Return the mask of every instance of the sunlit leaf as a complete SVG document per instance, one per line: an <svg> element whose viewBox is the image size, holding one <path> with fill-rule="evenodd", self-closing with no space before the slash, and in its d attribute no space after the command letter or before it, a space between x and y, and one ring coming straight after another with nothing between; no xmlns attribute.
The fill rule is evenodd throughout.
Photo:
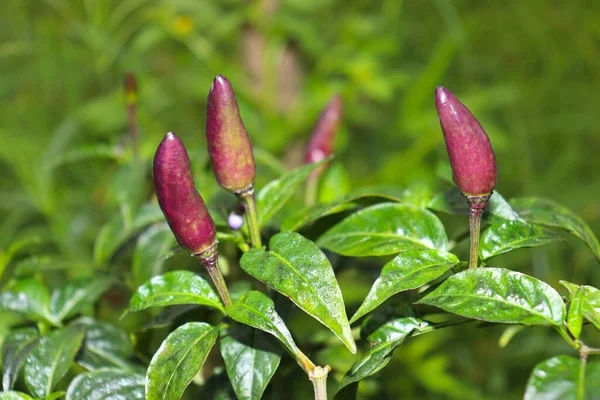
<svg viewBox="0 0 600 400"><path fill-rule="evenodd" d="M341 255L362 257L367 256L378 256L398 253L402 251L422 249L430 249L447 250L447 235L441 222L432 212L409 205L393 203L384 203L366 208L351 215L323 234L317 242L318 245Z"/></svg>
<svg viewBox="0 0 600 400"><path fill-rule="evenodd" d="M126 332L107 322L95 320L91 318L80 318L74 323L84 326L86 330L85 340L82 348L77 357L77 363L89 370L95 370L108 367L113 367L125 370L132 370L132 364L128 361L133 355L133 346Z"/></svg>
<svg viewBox="0 0 600 400"><path fill-rule="evenodd" d="M467 216L469 213L469 207L465 197L458 188L454 187L433 197L430 202L428 208L440 212L456 215L463 215ZM507 220L517 220L521 219L519 215L511 206L511 205L495 190L489 199L483 215L483 219L492 223L501 223Z"/></svg>
<svg viewBox="0 0 600 400"><path fill-rule="evenodd" d="M41 338L27 358L25 366L25 382L30 392L36 396L43 398L50 394L55 386L64 376L68 372L83 341L85 334L85 328L77 325L72 326L54 331L49 335Z"/></svg>
<svg viewBox="0 0 600 400"><path fill-rule="evenodd" d="M583 320L583 313L585 301L585 288L579 288L576 292L572 297L570 303L568 311L567 320L567 325L569 330L575 339L579 339L581 333Z"/></svg>
<svg viewBox="0 0 600 400"><path fill-rule="evenodd" d="M578 387L579 381L579 360L573 357L562 355L544 361L536 365L528 381L524 398L524 400L574 400L583 399L587 400L598 399L597 394L600 393L600 362L588 362L585 371L584 385L580 388ZM583 393L579 393L579 389L583 389Z"/></svg>
<svg viewBox="0 0 600 400"><path fill-rule="evenodd" d="M340 212L348 208L348 206L352 207L352 203L358 200L368 198L378 198L384 201L401 201L401 194L392 188L380 187L382 188L365 188L357 190L349 194L345 195L326 203L319 204L306 208L300 209L286 218L282 224L281 231L295 231L304 226L325 216Z"/></svg>
<svg viewBox="0 0 600 400"><path fill-rule="evenodd" d="M4 309L24 314L29 318L36 320L44 320L49 321L53 324L59 324L52 316L50 312L50 296L47 289L43 284L36 280L31 278L26 278L17 281L11 284L0 293L0 309Z"/></svg>
<svg viewBox="0 0 600 400"><path fill-rule="evenodd" d="M245 253L240 261L240 265L246 272L269 285L289 298L302 309L330 329L338 336L351 352L355 352L356 348L347 318L342 295L332 268L327 258L315 244L297 233L288 232L277 234L271 238L269 252L262 249L253 249Z"/></svg>
<svg viewBox="0 0 600 400"><path fill-rule="evenodd" d="M61 321L76 314L84 307L94 304L101 295L110 287L113 282L112 278L108 276L93 276L67 282L62 286L53 291L50 302L50 309L56 320Z"/></svg>
<svg viewBox="0 0 600 400"><path fill-rule="evenodd" d="M518 272L497 268L477 268L464 271L450 277L432 292L425 296L419 303L435 306L449 312L470 318L499 323L516 323L526 325L549 325L562 326L566 311L561 296L551 287L545 283L527 275Z"/></svg>
<svg viewBox="0 0 600 400"><path fill-rule="evenodd" d="M380 277L375 282L367 296L360 307L353 316L350 322L352 323L377 307L390 297L397 293L404 291L418 288L440 277L454 265L459 262L458 258L452 254L444 251L430 249L426 250L418 250L402 252L383 267Z"/></svg>
<svg viewBox="0 0 600 400"><path fill-rule="evenodd" d="M490 258L519 248L540 246L563 240L560 236L554 232L538 225L534 225L518 220L512 220L493 225L486 229L481 236L480 252L481 258L485 260Z"/></svg>
<svg viewBox="0 0 600 400"><path fill-rule="evenodd" d="M269 297L262 293L257 291L250 291L243 296L236 302L232 305L227 307L227 315L234 320L238 322L266 332L274 336L294 355L301 354L283 320L277 313L273 302Z"/></svg>
<svg viewBox="0 0 600 400"><path fill-rule="evenodd" d="M236 324L222 331L220 339L220 352L224 361L230 381L238 399L243 400L260 400L269 382L277 370L281 357L281 347L273 343L271 337L264 332L245 325Z"/></svg>
<svg viewBox="0 0 600 400"><path fill-rule="evenodd" d="M589 226L577 215L565 207L547 199L532 197L527 198L522 198L512 199L510 203L517 211L522 218L529 222L547 226L555 227L564 229L571 234L577 237L585 242L593 252L598 259L600 259L600 243Z"/></svg>
<svg viewBox="0 0 600 400"><path fill-rule="evenodd" d="M146 399L151 400L157 399L164 400L179 400L192 379L203 365L218 336L219 328L202 322L190 322L178 328L169 334L153 357L147 370Z"/></svg>
<svg viewBox="0 0 600 400"><path fill-rule="evenodd" d="M385 367L388 363L394 350L401 345L405 338L412 332L420 327L423 322L414 318L400 318L386 323L370 334L368 340L371 346L362 359L355 363L342 379L338 387L338 391L350 384L366 378L375 374Z"/></svg>
<svg viewBox="0 0 600 400"><path fill-rule="evenodd" d="M223 307L219 298L212 286L201 276L189 271L172 271L153 278L138 288L132 297L126 311L138 311L153 307L159 307L176 305L181 304L197 304L212 307L223 311Z"/></svg>
<svg viewBox="0 0 600 400"><path fill-rule="evenodd" d="M126 371L110 368L105 368L78 375L70 384L66 396L66 400L124 400L145 399L145 391L144 393L145 380L144 376Z"/></svg>
<svg viewBox="0 0 600 400"><path fill-rule="evenodd" d="M3 377L2 384L3 390L7 392L11 390L18 375L21 367L24 362L33 348L37 343L40 337L37 329L32 327L27 327L10 331L4 338L2 345Z"/></svg>

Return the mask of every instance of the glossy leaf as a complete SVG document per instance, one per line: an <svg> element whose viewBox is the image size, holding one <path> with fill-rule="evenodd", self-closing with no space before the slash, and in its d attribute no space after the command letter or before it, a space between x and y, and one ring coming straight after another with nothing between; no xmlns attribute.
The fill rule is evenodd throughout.
<svg viewBox="0 0 600 400"><path fill-rule="evenodd" d="M190 322L171 332L154 355L148 368L146 379L146 399L179 400L192 379L203 365L218 336L219 328L206 323Z"/></svg>
<svg viewBox="0 0 600 400"><path fill-rule="evenodd" d="M447 236L441 221L431 212L405 204L389 203L384 203L369 207L351 215L323 234L317 242L318 245L341 255L362 257L367 256L380 256L398 253L404 250L429 249L447 250Z"/></svg>
<svg viewBox="0 0 600 400"><path fill-rule="evenodd" d="M162 273L164 261L164 255L177 244L175 238L169 227L166 223L154 225L142 233L138 239L136 245L133 255L132 273L134 277L135 281L138 285Z"/></svg>
<svg viewBox="0 0 600 400"><path fill-rule="evenodd" d="M584 391L580 398L578 391L579 369L579 360L573 357L562 355L544 361L536 365L528 381L524 398L524 400L572 400L583 399L588 400L597 399L600 392L600 363L596 362L588 362L585 372Z"/></svg>
<svg viewBox="0 0 600 400"><path fill-rule="evenodd" d="M273 301L266 295L257 291L250 291L243 296L226 310L229 317L238 322L263 331L275 336L293 355L299 355L300 352L283 320L277 313Z"/></svg>
<svg viewBox="0 0 600 400"><path fill-rule="evenodd" d="M61 321L76 314L83 308L92 304L110 287L113 282L112 278L105 276L93 276L67 282L61 287L54 290L50 302L50 310L56 320Z"/></svg>
<svg viewBox="0 0 600 400"><path fill-rule="evenodd" d="M96 239L94 246L94 261L100 265L109 261L116 251L122 246L134 235L150 224L164 221L164 217L158 205L152 203L144 206L139 209L134 218L132 223L127 223L121 215L116 215L104 225Z"/></svg>
<svg viewBox="0 0 600 400"><path fill-rule="evenodd" d="M440 212L456 215L463 215L467 216L469 213L469 207L465 197L457 187L452 188L433 197L429 203L428 208ZM489 199L482 218L487 221L493 223L501 223L507 220L518 220L522 218L519 215L511 206L497 191L494 191Z"/></svg>
<svg viewBox="0 0 600 400"><path fill-rule="evenodd" d="M554 232L537 225L529 224L523 221L516 220L512 220L493 225L484 231L480 240L480 252L481 258L485 260L490 258L519 248L540 246L563 240L560 236Z"/></svg>
<svg viewBox="0 0 600 400"><path fill-rule="evenodd" d="M183 304L197 304L215 308L223 311L223 307L218 296L212 287L204 278L190 271L173 271L153 278L138 288L130 300L127 311L138 311L153 307L159 307Z"/></svg>
<svg viewBox="0 0 600 400"><path fill-rule="evenodd" d="M526 325L549 325L562 326L566 311L561 296L551 287L545 283L527 275L518 272L497 268L478 268L466 270L450 277L432 292L425 296L419 303L435 306L449 312L470 318L499 323L516 323Z"/></svg>
<svg viewBox="0 0 600 400"><path fill-rule="evenodd" d="M584 317L594 325L596 329L600 330L600 291L597 289L588 286L584 286L585 291L583 303L583 311Z"/></svg>
<svg viewBox="0 0 600 400"><path fill-rule="evenodd" d="M585 294L585 288L579 288L572 297L568 311L567 321L567 325L569 330L575 339L579 339L581 333L583 320L583 310Z"/></svg>
<svg viewBox="0 0 600 400"><path fill-rule="evenodd" d="M0 395L0 400L33 400L32 398L24 393L13 391L9 391L11 392L1 392Z"/></svg>
<svg viewBox="0 0 600 400"><path fill-rule="evenodd" d="M19 261L15 266L13 271L15 276L33 275L33 274L41 272L61 270L73 270L81 268L91 268L90 264L69 261L57 259L49 256L31 256Z"/></svg>
<svg viewBox="0 0 600 400"><path fill-rule="evenodd" d="M367 296L350 321L352 323L376 308L386 300L397 293L404 291L418 288L440 277L454 265L459 262L458 258L452 254L444 251L428 249L430 250L418 250L402 252L383 267L380 277L375 282Z"/></svg>
<svg viewBox="0 0 600 400"><path fill-rule="evenodd" d="M31 278L26 278L17 281L5 288L0 294L0 309L4 309L9 310L23 314L32 319L37 320L44 320L49 321L54 325L58 324L51 315L49 306L50 304L50 296L47 289L43 284L36 280Z"/></svg>
<svg viewBox="0 0 600 400"><path fill-rule="evenodd" d="M145 386L145 379L143 375L133 374L130 372L112 368L105 368L78 375L71 383L66 394L66 400L124 400L145 399L144 384Z"/></svg>
<svg viewBox="0 0 600 400"><path fill-rule="evenodd" d="M256 194L256 198L258 213L259 225L262 227L271 220L271 219L285 204L294 194L299 185L305 181L313 170L331 159L329 158L319 162L303 166L299 168L287 173L279 178L270 182Z"/></svg>
<svg viewBox="0 0 600 400"><path fill-rule="evenodd" d="M588 245L598 259L600 259L600 243L589 226L577 215L570 210L550 200L533 197L527 198L519 198L511 200L511 204L523 219L529 222L542 225L561 228L582 240Z"/></svg>
<svg viewBox="0 0 600 400"><path fill-rule="evenodd" d="M220 351L224 361L231 384L239 400L257 400L261 398L269 382L277 370L281 357L281 348L272 342L273 339L264 332L245 325L236 324L222 331L220 342Z"/></svg>
<svg viewBox="0 0 600 400"><path fill-rule="evenodd" d="M11 390L18 375L22 365L38 341L40 337L37 329L32 327L27 327L10 331L4 338L2 345L3 377L2 384L3 390L7 392Z"/></svg>
<svg viewBox="0 0 600 400"><path fill-rule="evenodd" d="M401 201L401 195L392 189L383 187L384 188L365 188L340 197L330 202L322 204L317 204L308 208L301 209L287 217L282 224L281 231L295 231L304 226L325 216L340 212L352 206L355 201L367 198L378 198L390 201Z"/></svg>
<svg viewBox="0 0 600 400"><path fill-rule="evenodd" d="M27 359L25 367L25 382L30 392L36 396L44 398L51 393L53 389L69 370L74 359L81 346L85 335L85 330L83 326L73 325L72 326L54 331L49 335L41 338Z"/></svg>
<svg viewBox="0 0 600 400"><path fill-rule="evenodd" d="M401 345L405 338L412 332L420 327L423 322L417 319L409 317L392 320L380 327L368 336L367 340L372 345L362 359L355 363L342 379L338 387L338 391L350 384L366 378L375 374L381 370L388 364L394 350Z"/></svg>
<svg viewBox="0 0 600 400"><path fill-rule="evenodd" d="M77 360L78 364L89 370L95 370L108 367L113 367L125 370L133 370L132 365L128 361L133 355L133 346L126 332L107 322L99 321L89 318L81 318L76 321L77 325L85 326L86 332L85 340L82 348L78 355Z"/></svg>
<svg viewBox="0 0 600 400"><path fill-rule="evenodd" d="M321 250L311 241L296 233L289 232L277 234L271 238L269 252L262 249L253 249L245 253L240 261L241 267L248 273L288 297L303 310L327 327L354 353L356 348L346 314L342 294L330 263Z"/></svg>

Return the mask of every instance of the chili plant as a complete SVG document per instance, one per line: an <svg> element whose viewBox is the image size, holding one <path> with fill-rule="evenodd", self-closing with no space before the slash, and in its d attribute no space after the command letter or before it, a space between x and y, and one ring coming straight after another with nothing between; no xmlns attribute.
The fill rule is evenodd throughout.
<svg viewBox="0 0 600 400"><path fill-rule="evenodd" d="M519 271L493 267L497 257L520 248L541 246L564 240L569 234L583 241L600 260L600 244L591 229L576 214L548 199L524 196L508 200L495 190L497 178L496 162L489 138L470 111L444 87L436 90L436 104L457 187L435 194L428 188L366 187L321 204L316 194L323 171L333 164L334 135L341 118L342 99L336 96L322 114L309 145L306 165L283 173L263 187L255 188L256 162L249 134L245 129L231 83L218 75L208 95L206 134L212 169L219 184L239 200L208 208L201 195L205 182L196 189L187 149L177 136L169 132L155 153L153 175L158 203L124 195L118 218L109 221L96 241L94 274L49 289L39 277L45 263L38 259L25 259L13 268L14 276L0 294L0 307L24 316L5 338L2 349L4 370L2 399L54 398L81 399L180 399L187 392L210 398L261 399L267 391L284 396L291 388L275 384L277 374L291 375L294 382L311 383L315 399L355 396L358 383L380 372L407 340L461 324L510 324L502 341L505 346L516 332L537 325L557 332L579 357L560 353L536 365L524 390L525 399L584 399L597 397L600 363L593 358L600 350L585 342L587 333L600 329L600 291L592 286L561 281L562 290ZM381 265L380 274L359 307L348 307L339 283L339 271L367 257ZM121 321L138 318L129 335L123 329L92 315L95 302L123 300L128 288L133 290ZM209 278L194 263L190 269L162 270L175 242L205 265ZM442 214L469 215L469 233L449 239ZM120 275L107 266L134 241L131 273ZM336 371L336 356L313 358L316 349L334 349L355 359L352 367ZM309 341L297 334L296 315L316 320L316 333ZM308 179L307 206L291 209L286 204ZM136 152L129 171L147 168L149 163ZM470 236L469 262L462 261L460 245ZM22 244L16 243L3 262L8 263ZM25 383L13 390L22 369ZM135 181L137 174L124 174L126 183Z"/></svg>

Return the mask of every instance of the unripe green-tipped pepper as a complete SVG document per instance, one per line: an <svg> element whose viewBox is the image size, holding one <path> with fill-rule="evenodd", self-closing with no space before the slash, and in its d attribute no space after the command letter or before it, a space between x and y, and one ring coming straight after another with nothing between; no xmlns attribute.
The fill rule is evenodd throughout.
<svg viewBox="0 0 600 400"><path fill-rule="evenodd" d="M188 154L182 141L174 133L169 132L160 144L154 157L153 173L157 196L160 207L174 235L181 246L197 255L213 248L216 243L216 229L215 224L202 198L195 188Z"/></svg>
<svg viewBox="0 0 600 400"><path fill-rule="evenodd" d="M439 86L436 90L436 106L446 145L453 173L453 180L464 195L477 197L491 195L497 181L497 168L495 156L489 139L484 130L467 107L463 104L447 89Z"/></svg>
<svg viewBox="0 0 600 400"><path fill-rule="evenodd" d="M227 190L233 193L239 193L249 189L253 184L255 176L255 165L251 143L246 129L241 119L238 106L233 88L227 79L221 75L217 75L213 82L208 95L207 104L206 133L209 153L214 173L219 184Z"/></svg>

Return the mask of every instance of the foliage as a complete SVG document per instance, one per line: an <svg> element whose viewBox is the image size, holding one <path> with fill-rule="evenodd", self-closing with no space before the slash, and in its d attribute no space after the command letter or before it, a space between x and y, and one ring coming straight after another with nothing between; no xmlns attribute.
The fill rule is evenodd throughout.
<svg viewBox="0 0 600 400"><path fill-rule="evenodd" d="M3 380L0 400L38 398L93 399L105 392L117 398L229 398L311 398L312 387L303 370L330 364L329 395L338 398L490 398L593 398L600 378L595 346L600 338L600 298L597 278L600 219L598 211L597 158L590 150L598 139L594 77L597 7L575 1L552 8L544 2L513 2L507 7L465 1L384 1L377 7L365 1L296 1L253 2L180 0L66 1L18 1L2 5L7 22L0 29L0 166L0 326ZM488 131L498 157L500 193L493 193L484 218L480 257L485 267L466 271L466 207L460 193L449 187L444 148L433 106L433 88L442 83L461 93ZM189 145L194 177L217 225L221 267L235 304L225 308L197 262L178 249L152 194L151 157L163 134L174 129ZM226 215L237 206L235 198L219 188L209 168L203 135L205 98L215 74L224 73L235 86L242 116L256 149L258 218L267 246L249 250L247 227L235 232L227 226ZM303 146L322 106L338 91L344 100L345 113L335 159L299 167ZM136 103L139 142L132 139L121 81L132 70L141 85ZM303 205L305 179L327 162L315 205Z"/></svg>

